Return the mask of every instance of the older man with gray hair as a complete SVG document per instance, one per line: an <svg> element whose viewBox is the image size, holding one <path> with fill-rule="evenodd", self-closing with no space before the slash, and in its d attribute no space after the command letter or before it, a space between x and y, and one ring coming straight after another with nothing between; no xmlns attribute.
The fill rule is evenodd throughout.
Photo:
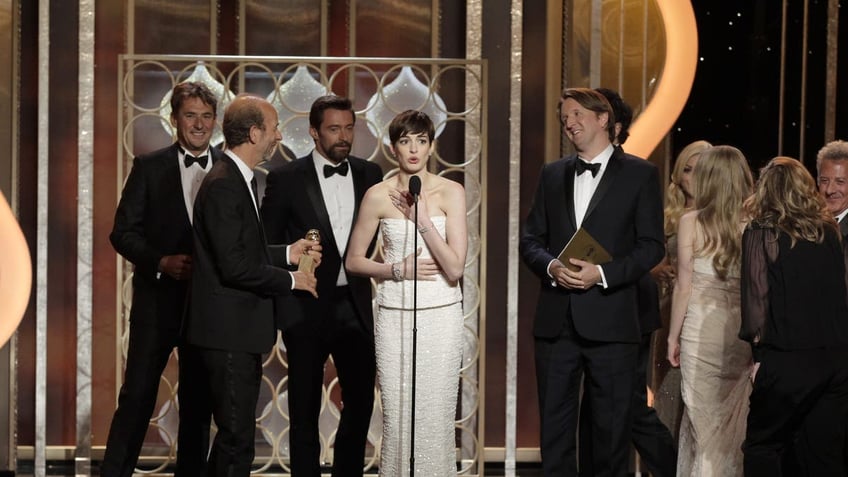
<svg viewBox="0 0 848 477"><path fill-rule="evenodd" d="M848 213L848 142L840 140L835 140L822 147L817 155L818 190L825 200L829 209L839 224L843 238L848 237L848 220L843 220Z"/></svg>

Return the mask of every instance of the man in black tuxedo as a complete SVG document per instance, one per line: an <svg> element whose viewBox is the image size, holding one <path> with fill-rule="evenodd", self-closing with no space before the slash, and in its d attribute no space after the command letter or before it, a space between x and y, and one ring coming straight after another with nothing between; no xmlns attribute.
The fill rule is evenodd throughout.
<svg viewBox="0 0 848 477"><path fill-rule="evenodd" d="M194 207L194 259L189 303L184 330L187 346L181 358L191 361L192 369L198 369L191 384L205 389L207 398L198 402L184 403L212 413L218 429L209 458L207 476L248 476L254 455L255 413L262 373L262 354L270 350L276 338L272 296L291 293L292 288L315 294L315 277L311 273L291 272L277 266L286 264L286 247L267 247L259 216L252 168L272 154L281 138L276 110L269 102L257 97L240 94L228 107L224 117L223 128L227 149L223 158L215 164L202 183ZM292 245L294 261L298 262L306 241Z"/></svg>
<svg viewBox="0 0 848 477"><path fill-rule="evenodd" d="M174 347L180 345L179 336L192 262L192 209L195 195L202 179L222 155L221 151L209 145L216 117L216 98L202 83L184 82L173 88L171 99L171 122L176 129L177 141L169 147L135 158L118 206L110 239L116 251L134 265L132 306L129 319L130 332L125 374L109 433L101 470L103 477L129 477L133 473L156 401L161 374ZM205 463L209 429L189 407L180 406L179 436L176 477L193 475ZM199 399L190 387L180 385L179 402L192 402ZM185 371L180 362L180 380Z"/></svg>
<svg viewBox="0 0 848 477"><path fill-rule="evenodd" d="M520 247L525 264L543 280L534 325L536 369L541 419L541 446L543 471L546 476L576 476L576 435L580 380L585 373L585 386L591 387L594 470L598 476L626 475L636 361L641 334L638 317L638 281L664 256L662 207L658 173L652 164L613 147L614 119L609 102L599 93L591 89L571 88L563 92L559 108L564 133L577 152L544 167L533 204L524 226ZM576 259L569 259L577 271L569 270L556 256L581 226L602 245L614 259L600 266Z"/></svg>
<svg viewBox="0 0 848 477"><path fill-rule="evenodd" d="M331 95L318 98L311 107L309 132L315 142L315 148L311 154L270 172L262 209L263 220L269 243L289 243L304 236L309 229L319 229L323 246L322 265L317 270L319 300L303 292L277 299L276 317L287 351L291 471L294 476L320 476L320 461L319 419L325 361L332 355L341 386L343 405L334 447L332 476L347 477L363 474L365 449L374 398L375 362L370 279L347 274L343 266L348 239L361 201L367 189L381 181L382 173L378 165L349 155L354 137L355 114L350 99Z"/></svg>
<svg viewBox="0 0 848 477"><path fill-rule="evenodd" d="M634 386L631 437L634 446L654 477L672 477L676 476L677 445L670 431L660 419L654 408L648 405L647 392L647 374L651 352L652 333L662 327L659 308L659 292L657 284L650 274L645 274L637 283L639 309L638 313L641 335L636 366L636 380ZM591 403L587 396L591 392L586 387L580 408L579 431L579 467L582 475L594 475L591 440L592 436ZM629 130L633 117L633 110L621 97L617 92L606 88L595 88L609 101L615 120L614 124L615 136L613 143L616 149L620 149L629 136Z"/></svg>
<svg viewBox="0 0 848 477"><path fill-rule="evenodd" d="M819 191L838 224L843 240L843 244L848 243L848 204L848 142L836 140L830 142L821 148L817 155L817 182ZM797 468L794 451L787 451L785 461L788 466ZM848 469L848 437L845 441L844 458ZM816 432L802 427L801 433L808 432ZM846 423L845 435L848 436L848 423Z"/></svg>

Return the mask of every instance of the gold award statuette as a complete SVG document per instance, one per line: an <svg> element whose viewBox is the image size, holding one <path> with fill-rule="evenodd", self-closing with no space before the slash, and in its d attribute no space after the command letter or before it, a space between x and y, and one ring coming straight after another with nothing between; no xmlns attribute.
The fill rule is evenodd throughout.
<svg viewBox="0 0 848 477"><path fill-rule="evenodd" d="M300 258L298 266L298 271L312 274L314 273L315 265L313 258L306 253L310 250L306 249ZM320 232L316 229L309 229L304 238L311 241L315 241L320 243Z"/></svg>

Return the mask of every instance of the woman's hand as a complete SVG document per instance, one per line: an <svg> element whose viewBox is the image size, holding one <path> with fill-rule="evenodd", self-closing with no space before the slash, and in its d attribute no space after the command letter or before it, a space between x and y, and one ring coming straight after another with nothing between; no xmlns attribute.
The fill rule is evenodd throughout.
<svg viewBox="0 0 848 477"><path fill-rule="evenodd" d="M389 194L393 205L408 219L412 221L415 221L414 202L414 196L408 190L392 189ZM423 189L418 198L418 214L419 222L416 226L425 226L424 220L429 221L429 216L426 194Z"/></svg>
<svg viewBox="0 0 848 477"><path fill-rule="evenodd" d="M405 280L413 280L413 272L416 259L417 261L417 275L419 280L423 280L432 281L436 280L436 276L440 274L441 270L436 262L431 258L417 258L422 253L422 249L420 246L414 254L410 254L403 260L403 276Z"/></svg>
<svg viewBox="0 0 848 477"><path fill-rule="evenodd" d="M679 339L673 339L669 338L668 342L667 353L667 358L671 365L671 366L676 368L680 366L680 346Z"/></svg>
<svg viewBox="0 0 848 477"><path fill-rule="evenodd" d="M752 384L755 382L757 374L761 364L760 362L756 362L752 363L751 369L749 373L749 377Z"/></svg>
<svg viewBox="0 0 848 477"><path fill-rule="evenodd" d="M676 275L675 271L675 267L668 263L669 262L664 261L652 270L651 274L658 282L668 284L674 281Z"/></svg>

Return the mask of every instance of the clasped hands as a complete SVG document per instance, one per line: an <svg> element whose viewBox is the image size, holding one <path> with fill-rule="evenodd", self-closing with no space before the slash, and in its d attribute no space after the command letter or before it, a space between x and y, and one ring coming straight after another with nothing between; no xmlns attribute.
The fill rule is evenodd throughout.
<svg viewBox="0 0 848 477"><path fill-rule="evenodd" d="M569 258L569 264L579 267L577 271L571 270L558 260L554 260L551 265L549 272L558 285L564 288L575 290L587 290L593 286L601 282L601 274L596 265L589 262L573 258Z"/></svg>
<svg viewBox="0 0 848 477"><path fill-rule="evenodd" d="M322 247L318 241L304 239L300 239L289 246L289 264L298 265L302 256L307 255L314 261L315 267L319 266L321 262L322 252L321 254ZM316 298L318 298L316 287L317 285L317 280L314 273L308 273L301 271L291 272L294 279L294 289L306 291L310 293Z"/></svg>
<svg viewBox="0 0 848 477"><path fill-rule="evenodd" d="M158 265L158 271L167 275L176 280L188 280L191 276L191 268L192 258L190 255L182 254L177 254L175 255L166 255L161 258Z"/></svg>

